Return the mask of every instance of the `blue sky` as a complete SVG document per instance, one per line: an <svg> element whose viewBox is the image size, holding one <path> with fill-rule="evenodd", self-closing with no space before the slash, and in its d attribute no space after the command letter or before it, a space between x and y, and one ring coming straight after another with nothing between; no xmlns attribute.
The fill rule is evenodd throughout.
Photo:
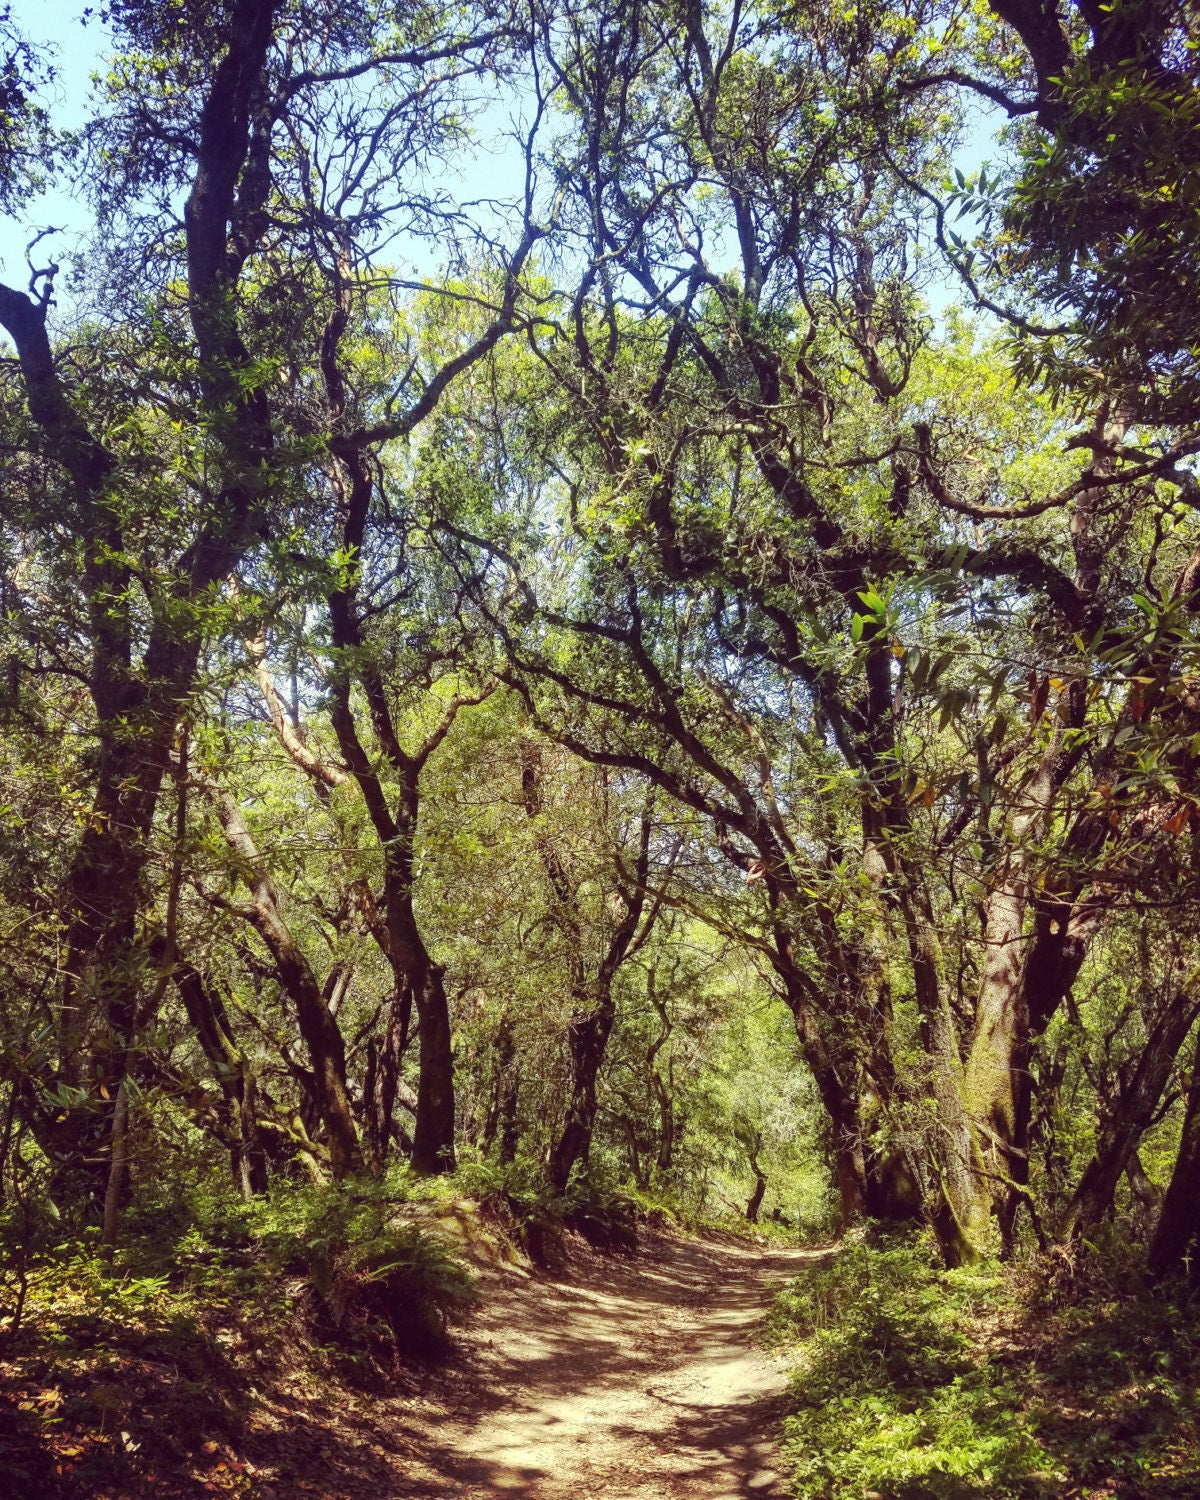
<svg viewBox="0 0 1200 1500"><path fill-rule="evenodd" d="M12 13L17 26L55 69L56 78L43 95L55 129L71 129L81 127L88 119L93 75L103 72L109 34L93 14L84 25L86 5L77 0L13 0ZM34 253L34 263L41 266L51 259L66 263L83 245L93 220L87 205L63 185L30 199L18 216L0 217L0 279L24 289L29 278L25 249L36 232L51 226L61 232L41 242ZM487 109L480 121L481 145L459 174L458 192L463 199L488 197L511 198L519 195L524 185L521 156L497 140L489 149L487 137L498 137L509 128L509 111L503 106ZM416 275L432 275L436 270L430 246L411 244L390 250L402 265L408 259ZM58 302L65 305L69 291L63 278L58 287Z"/></svg>
<svg viewBox="0 0 1200 1500"><path fill-rule="evenodd" d="M102 66L101 55L106 40L104 30L94 18L84 27L81 18L86 7L75 0L40 0L14 0L11 13L19 29L50 60L58 76L44 95L54 123L58 128L75 128L86 120L91 74ZM61 258L77 245L89 222L87 210L63 190L53 190L29 202L21 216L0 218L0 273L9 284L25 287L28 275L24 249L34 232L48 226L65 226L67 232L43 244L46 254ZM43 264L43 246L39 246L34 258Z"/></svg>
<svg viewBox="0 0 1200 1500"><path fill-rule="evenodd" d="M14 0L12 11L16 24L53 65L57 77L44 96L56 128L80 127L88 117L92 75L103 70L108 34L94 14L84 25L85 4L75 0ZM0 279L23 288L28 280L25 247L36 232L51 225L62 232L42 242L34 253L37 265L53 259L66 263L83 246L90 223L88 208L60 186L30 201L19 216L0 219ZM498 145L491 150L484 148L462 167L458 189L463 198L490 196L509 198L519 194L522 183L521 162L517 151ZM998 112L981 114L966 135L956 163L965 171L975 171L989 152L999 120ZM408 259L415 274L428 277L437 271L430 246L395 245L388 254L402 264ZM939 276L927 291L935 312L961 296L956 279ZM508 111L499 105L486 111L479 122L481 136L498 136L508 127ZM67 303L68 291L64 277L58 291L60 305Z"/></svg>

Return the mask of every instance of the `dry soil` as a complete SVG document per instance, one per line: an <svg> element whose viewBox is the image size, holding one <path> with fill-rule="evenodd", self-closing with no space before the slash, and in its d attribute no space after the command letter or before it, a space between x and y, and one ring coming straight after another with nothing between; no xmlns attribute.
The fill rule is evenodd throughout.
<svg viewBox="0 0 1200 1500"><path fill-rule="evenodd" d="M783 1500L787 1492L779 1471L776 1443L783 1408L784 1370L757 1342L755 1334L774 1285L797 1269L813 1252L663 1237L634 1257L585 1257L566 1278L506 1277L503 1285L486 1288L483 1308L464 1338L466 1375L439 1399L420 1400L409 1407L402 1446L409 1460L393 1494L436 1497L524 1496L531 1500Z"/></svg>

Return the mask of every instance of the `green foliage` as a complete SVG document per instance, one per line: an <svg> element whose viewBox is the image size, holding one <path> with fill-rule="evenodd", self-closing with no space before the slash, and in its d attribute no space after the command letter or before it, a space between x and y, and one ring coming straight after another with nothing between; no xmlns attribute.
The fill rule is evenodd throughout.
<svg viewBox="0 0 1200 1500"><path fill-rule="evenodd" d="M351 1350L379 1361L389 1353L431 1354L443 1345L448 1322L461 1318L471 1300L471 1280L441 1241L416 1224L397 1219L406 1197L398 1173L382 1181L366 1179L327 1185L287 1184L249 1210L246 1223L269 1268L279 1274L302 1272L330 1331Z"/></svg>
<svg viewBox="0 0 1200 1500"><path fill-rule="evenodd" d="M1026 138L1021 172L1006 203L998 259L1003 273L1029 279L1035 294L1070 321L1070 333L1061 340L1027 339L1019 346L1019 367L1068 398L1091 398L1120 380L1140 417L1175 423L1194 422L1200 406L1196 314L1197 211L1200 180L1200 94L1197 90L1197 58L1200 54L1194 19L1176 22L1193 33L1172 35L1171 5L1139 7L1148 16L1159 10L1161 30L1132 55L1107 68L1083 67L1064 81L1064 117L1053 135Z"/></svg>
<svg viewBox="0 0 1200 1500"><path fill-rule="evenodd" d="M847 1496L874 1490L899 1500L933 1497L1036 1495L1050 1478L1050 1462L1020 1411L1020 1394L1006 1376L979 1362L967 1332L967 1321L994 1301L1001 1282L995 1269L976 1267L949 1272L935 1270L929 1240L882 1242L859 1238L847 1244L829 1263L803 1276L778 1296L769 1324L776 1343L800 1343L800 1359L790 1383L796 1410L785 1423L786 1445L800 1497Z"/></svg>
<svg viewBox="0 0 1200 1500"><path fill-rule="evenodd" d="M1116 1259L1097 1256L1089 1289L1058 1312L1049 1284L1010 1269L985 1264L949 1272L936 1268L929 1237L902 1238L860 1234L779 1293L767 1324L773 1343L796 1353L785 1445L801 1500L874 1493L893 1500L1059 1496L1104 1483L1129 1496L1189 1496L1198 1474L1196 1377L1200 1364L1200 1328L1196 1307L1148 1293L1125 1274L1099 1274Z"/></svg>

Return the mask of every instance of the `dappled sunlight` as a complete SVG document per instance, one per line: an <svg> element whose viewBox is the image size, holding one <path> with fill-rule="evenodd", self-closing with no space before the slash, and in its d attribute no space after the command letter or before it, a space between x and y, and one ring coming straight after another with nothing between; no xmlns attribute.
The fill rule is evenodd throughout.
<svg viewBox="0 0 1200 1500"><path fill-rule="evenodd" d="M793 1271L808 1253L700 1242L661 1242L648 1260L610 1260L592 1266L584 1284L536 1281L491 1307L473 1332L473 1372L480 1382L479 1404L443 1431L442 1472L464 1488L445 1491L471 1496L492 1494L641 1496L782 1496L774 1441L782 1411L783 1372L753 1341L772 1281Z"/></svg>

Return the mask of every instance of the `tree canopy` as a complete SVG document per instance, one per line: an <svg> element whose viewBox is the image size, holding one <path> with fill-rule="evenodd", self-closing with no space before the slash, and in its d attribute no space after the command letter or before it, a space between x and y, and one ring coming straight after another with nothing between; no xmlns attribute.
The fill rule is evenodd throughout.
<svg viewBox="0 0 1200 1500"><path fill-rule="evenodd" d="M42 180L71 184L95 223L68 266L49 235L0 289L0 678L0 1221L27 1252L93 1232L112 1255L164 1169L253 1201L296 1181L349 1183L485 1169L511 1198L624 1191L706 1212L845 1226L865 1218L930 1225L947 1265L1076 1246L1114 1213L1128 1218L1142 1264L1159 1279L1200 1264L1200 782L1200 407L1198 403L1200 120L1195 9L1169 0L1059 6L1038 0L794 0L386 3L122 1L104 10L108 48L83 129L56 123L47 56L7 7L0 16L0 210L19 219ZM498 190L473 190L492 151Z"/></svg>

